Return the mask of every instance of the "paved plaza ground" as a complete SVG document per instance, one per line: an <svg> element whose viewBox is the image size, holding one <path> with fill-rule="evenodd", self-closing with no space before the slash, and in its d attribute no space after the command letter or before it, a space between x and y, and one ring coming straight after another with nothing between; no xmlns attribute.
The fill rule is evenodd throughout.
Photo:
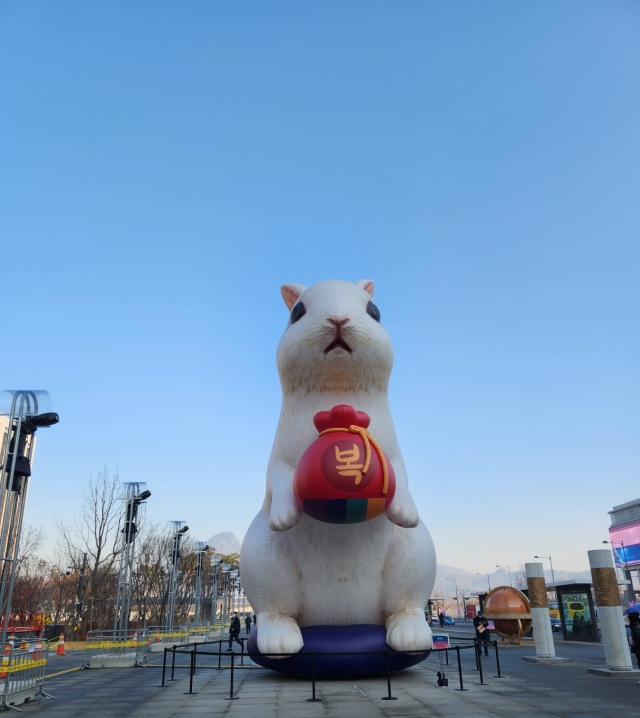
<svg viewBox="0 0 640 718"><path fill-rule="evenodd" d="M472 651L463 652L463 667L466 692L457 692L457 668L452 664L448 673L450 684L448 688L436 688L436 673L439 667L438 657L433 655L420 665L392 675L392 692L398 701L381 701L386 694L385 677L363 680L319 681L317 687L318 703L305 702L311 695L310 681L286 677L260 668L253 667L235 672L235 693L239 700L228 701L230 671L202 667L194 678L194 695L184 695L189 687L185 660L177 673L178 680L160 689L161 667L154 665L145 668L92 670L58 673L80 664L82 655L78 653L52 658L45 687L57 700L22 705L25 714L66 718L90 716L94 718L186 718L205 715L280 718L353 718L386 716L401 718L468 718L540 718L550 716L566 718L638 718L640 714L640 685L637 679L612 679L587 674L587 668L605 665L602 645L566 643L560 639L555 643L558 655L572 659L574 663L557 666L523 663L522 656L536 654L533 646L503 648L499 651L504 679L495 678L495 657L484 658L486 686L477 685L478 677ZM451 634L470 636L469 626L451 629ZM216 660L203 658L197 663L217 667ZM161 664L161 653L149 657Z"/></svg>

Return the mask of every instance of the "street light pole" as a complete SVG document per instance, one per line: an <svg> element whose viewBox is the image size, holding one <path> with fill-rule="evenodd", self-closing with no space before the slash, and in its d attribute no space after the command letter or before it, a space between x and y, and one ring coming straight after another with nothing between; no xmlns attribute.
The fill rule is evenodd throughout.
<svg viewBox="0 0 640 718"><path fill-rule="evenodd" d="M203 557L209 546L203 542L196 542L194 545L195 552L197 557L196 576L196 591L195 600L194 623L196 626L200 626L201 604L202 581L203 563Z"/></svg>
<svg viewBox="0 0 640 718"><path fill-rule="evenodd" d="M507 568L509 573L509 578L510 586L513 587L512 581L512 577L511 572L510 565L505 566L497 565L496 564L496 568Z"/></svg>
<svg viewBox="0 0 640 718"><path fill-rule="evenodd" d="M180 555L180 544L182 536L189 530L184 521L176 520L171 522L174 528L172 556L172 563L169 574L169 614L168 625L169 629L173 629L175 610L177 586L178 567Z"/></svg>
<svg viewBox="0 0 640 718"><path fill-rule="evenodd" d="M457 616L459 620L460 615L459 604L459 600L457 583L457 579L453 578L447 578L444 580L454 581L455 587L456 598Z"/></svg>
<svg viewBox="0 0 640 718"><path fill-rule="evenodd" d="M217 609L218 587L218 579L219 565L221 561L221 557L217 555L212 555L210 558L210 563L212 567L212 608L211 619L214 624L214 626L217 619Z"/></svg>
<svg viewBox="0 0 640 718"><path fill-rule="evenodd" d="M552 578L552 583L555 583L554 573L551 556L537 556L536 554L535 558L542 559L547 559L551 562L550 563Z"/></svg>
<svg viewBox="0 0 640 718"><path fill-rule="evenodd" d="M487 573L486 576L487 576L488 586L488 590L491 591L490 581L489 577L489 573ZM479 573L478 573L475 575L483 575Z"/></svg>

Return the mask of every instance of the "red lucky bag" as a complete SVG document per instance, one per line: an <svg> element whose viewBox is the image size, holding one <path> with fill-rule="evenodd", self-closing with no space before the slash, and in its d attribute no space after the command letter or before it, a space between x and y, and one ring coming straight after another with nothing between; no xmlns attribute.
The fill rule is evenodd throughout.
<svg viewBox="0 0 640 718"><path fill-rule="evenodd" d="M320 435L303 454L294 472L294 492L298 503L302 510L313 518L323 522L339 524L358 523L370 520L384 513L394 497L396 484L395 474L391 463L380 447L367 430L371 419L366 413L357 411L349 405L338 405L329 411L320 412L313 417L314 424Z"/></svg>

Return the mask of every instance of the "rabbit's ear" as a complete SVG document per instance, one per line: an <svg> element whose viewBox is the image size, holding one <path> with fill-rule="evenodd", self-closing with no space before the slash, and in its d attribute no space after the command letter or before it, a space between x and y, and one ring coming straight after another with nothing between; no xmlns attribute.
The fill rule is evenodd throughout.
<svg viewBox="0 0 640 718"><path fill-rule="evenodd" d="M281 286L281 293L286 304L289 310L291 310L301 294L306 288L305 286L298 284L286 284Z"/></svg>
<svg viewBox="0 0 640 718"><path fill-rule="evenodd" d="M356 282L357 286L363 289L372 297L374 293L374 282L369 279L364 279Z"/></svg>

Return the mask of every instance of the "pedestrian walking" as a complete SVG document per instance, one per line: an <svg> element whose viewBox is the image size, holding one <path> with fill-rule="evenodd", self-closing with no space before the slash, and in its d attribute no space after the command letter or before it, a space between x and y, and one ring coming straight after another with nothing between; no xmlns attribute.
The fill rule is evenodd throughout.
<svg viewBox="0 0 640 718"><path fill-rule="evenodd" d="M256 622L257 620L255 612L253 615L253 623L254 627L256 626Z"/></svg>
<svg viewBox="0 0 640 718"><path fill-rule="evenodd" d="M476 640L478 643L480 651L480 656L482 653L482 649L484 646L484 652L485 656L489 656L488 647L488 643L490 639L490 634L488 620L483 615L482 611L479 611L477 615L474 617L473 622L476 634Z"/></svg>
<svg viewBox="0 0 640 718"><path fill-rule="evenodd" d="M243 643L241 642L239 638L241 627L240 620L238 616L238 612L236 610L231 620L229 632L229 647L226 652L232 651L232 641L234 641L243 647Z"/></svg>
<svg viewBox="0 0 640 718"><path fill-rule="evenodd" d="M251 632L252 619L250 614L246 614L248 615L245 617L245 621L246 633L248 636Z"/></svg>
<svg viewBox="0 0 640 718"><path fill-rule="evenodd" d="M443 628L444 628L445 624L445 615L443 611L441 611L439 615L439 619L440 627Z"/></svg>
<svg viewBox="0 0 640 718"><path fill-rule="evenodd" d="M631 631L632 641L630 651L635 654L639 669L640 667L640 614L633 612L628 614L629 624Z"/></svg>

